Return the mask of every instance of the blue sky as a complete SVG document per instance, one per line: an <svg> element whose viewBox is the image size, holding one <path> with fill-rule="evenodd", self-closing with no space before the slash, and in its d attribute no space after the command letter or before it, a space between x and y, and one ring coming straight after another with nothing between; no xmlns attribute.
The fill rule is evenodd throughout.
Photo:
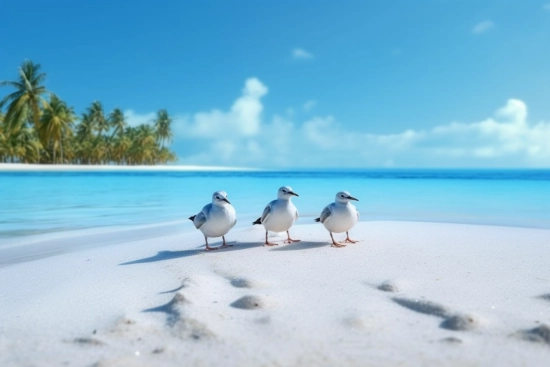
<svg viewBox="0 0 550 367"><path fill-rule="evenodd" d="M5 36L0 47L0 80L16 78L17 66L26 58L40 63L48 76L46 86L81 112L94 100L102 101L106 109L123 108L132 124L150 120L153 112L164 107L174 116L174 147L182 164L212 164L266 167L550 167L550 29L550 0L536 1L525 0L323 1L134 1L4 0L0 8L3 15L0 29Z"/></svg>

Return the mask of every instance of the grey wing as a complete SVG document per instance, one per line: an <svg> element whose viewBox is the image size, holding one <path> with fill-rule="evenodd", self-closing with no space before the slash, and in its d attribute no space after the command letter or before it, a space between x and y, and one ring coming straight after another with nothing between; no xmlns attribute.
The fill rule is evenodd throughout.
<svg viewBox="0 0 550 367"><path fill-rule="evenodd" d="M298 210L296 208L295 217L295 221L298 220L299 216Z"/></svg>
<svg viewBox="0 0 550 367"><path fill-rule="evenodd" d="M267 219L269 216L271 212L271 204L273 203L269 203L265 208L262 214L261 218L261 222L264 223Z"/></svg>
<svg viewBox="0 0 550 367"><path fill-rule="evenodd" d="M203 226L206 221L211 208L211 204L208 204L203 208L199 214L197 214L193 222L196 228L199 229Z"/></svg>
<svg viewBox="0 0 550 367"><path fill-rule="evenodd" d="M331 214L330 205L324 208L320 216L320 219L321 223L324 223L326 220Z"/></svg>

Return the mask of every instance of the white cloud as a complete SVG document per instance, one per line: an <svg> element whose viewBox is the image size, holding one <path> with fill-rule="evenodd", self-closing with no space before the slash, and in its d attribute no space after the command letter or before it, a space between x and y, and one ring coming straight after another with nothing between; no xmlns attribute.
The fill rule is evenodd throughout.
<svg viewBox="0 0 550 367"><path fill-rule="evenodd" d="M268 93L268 89L261 81L256 78L249 78L246 81L240 97L234 102L229 111L224 111L217 109L212 110L208 112L199 112L190 117L185 117L178 119L176 130L191 136L207 138L221 136L225 137L246 136L254 136L259 132L263 107L261 102L261 98Z"/></svg>
<svg viewBox="0 0 550 367"><path fill-rule="evenodd" d="M295 59L310 59L314 57L313 54L301 48L294 48L292 51L292 57Z"/></svg>
<svg viewBox="0 0 550 367"><path fill-rule="evenodd" d="M476 34L480 34L485 33L494 28L495 28L495 23L489 20L485 20L475 25L472 30L472 33Z"/></svg>
<svg viewBox="0 0 550 367"><path fill-rule="evenodd" d="M547 3L543 5L543 9L547 11L550 11L550 3Z"/></svg>
<svg viewBox="0 0 550 367"><path fill-rule="evenodd" d="M144 114L139 114L137 113L133 110L129 109L129 110L124 111L124 117L126 121L129 126L134 127L144 124L152 124L155 118L156 118L156 114L153 112L148 113Z"/></svg>
<svg viewBox="0 0 550 367"><path fill-rule="evenodd" d="M309 111L318 104L316 100L309 100L302 105L304 106L302 106L305 111Z"/></svg>
<svg viewBox="0 0 550 367"><path fill-rule="evenodd" d="M327 118L316 117L304 123L302 127L302 135L310 142L324 150L329 150L337 146L343 133L339 129L332 116L325 117Z"/></svg>
<svg viewBox="0 0 550 367"><path fill-rule="evenodd" d="M268 119L262 118L263 105L261 99L269 90L258 78L247 79L241 96L236 100L228 111L214 110L175 119L175 141L184 145L195 144L193 150L198 152L186 156L178 152L181 164L193 164L265 167L505 167L550 167L550 122L529 123L527 105L519 99L510 99L490 117L476 122L453 122L441 124L428 129L408 129L397 133L379 134L358 131L348 128L332 116L316 116L304 121L296 121L296 116L285 111Z"/></svg>

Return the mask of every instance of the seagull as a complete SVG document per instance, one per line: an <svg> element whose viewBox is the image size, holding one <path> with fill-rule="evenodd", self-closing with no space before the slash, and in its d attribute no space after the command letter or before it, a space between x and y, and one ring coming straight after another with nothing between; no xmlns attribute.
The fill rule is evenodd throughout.
<svg viewBox="0 0 550 367"><path fill-rule="evenodd" d="M233 246L231 245L227 245L224 236L228 233L230 229L234 227L236 223L236 214L235 210L227 198L227 193L224 191L215 191L212 196L212 203L204 206L200 213L192 216L189 219L194 223L195 227L201 231L205 237L206 247L205 251L216 250L220 247L210 247L208 243L208 237L222 237L223 241L222 248Z"/></svg>
<svg viewBox="0 0 550 367"><path fill-rule="evenodd" d="M287 239L285 243L299 242L300 240L291 239L288 230L298 218L298 212L296 207L291 201L292 196L300 196L293 191L291 187L287 186L284 186L278 189L277 199L270 202L265 208L261 217L256 220L253 224L263 224L266 231L266 237L264 246L272 246L277 244L268 242L268 231L277 232L281 232L286 231L287 235Z"/></svg>
<svg viewBox="0 0 550 367"><path fill-rule="evenodd" d="M333 243L331 246L338 247L343 247L347 245L338 243L334 240L332 232L339 233L346 232L346 238L345 242L354 243L359 242L350 239L348 231L357 223L360 215L355 206L350 203L350 201L357 201L359 200L351 196L349 192L345 191L336 193L335 202L328 205L324 208L319 218L314 219L317 222L321 222L329 232Z"/></svg>

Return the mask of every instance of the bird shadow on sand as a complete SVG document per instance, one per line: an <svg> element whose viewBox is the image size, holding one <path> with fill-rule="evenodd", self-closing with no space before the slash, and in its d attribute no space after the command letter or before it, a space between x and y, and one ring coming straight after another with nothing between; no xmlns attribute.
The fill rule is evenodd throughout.
<svg viewBox="0 0 550 367"><path fill-rule="evenodd" d="M185 250L179 251L159 251L156 255L149 257L126 262L119 264L120 265L127 265L156 262L187 257L204 254L214 253L218 253L242 250L250 249L250 248L263 246L261 243L256 242L254 243L235 243L233 247L220 248L214 251L206 252L202 248ZM214 247L218 247L222 242L216 243L210 245Z"/></svg>
<svg viewBox="0 0 550 367"><path fill-rule="evenodd" d="M281 244L281 246L274 247L270 250L273 251L288 251L305 250L317 248L321 247L330 246L330 243L325 241L326 242L316 242L306 241L302 241L300 242L296 242L289 244Z"/></svg>

